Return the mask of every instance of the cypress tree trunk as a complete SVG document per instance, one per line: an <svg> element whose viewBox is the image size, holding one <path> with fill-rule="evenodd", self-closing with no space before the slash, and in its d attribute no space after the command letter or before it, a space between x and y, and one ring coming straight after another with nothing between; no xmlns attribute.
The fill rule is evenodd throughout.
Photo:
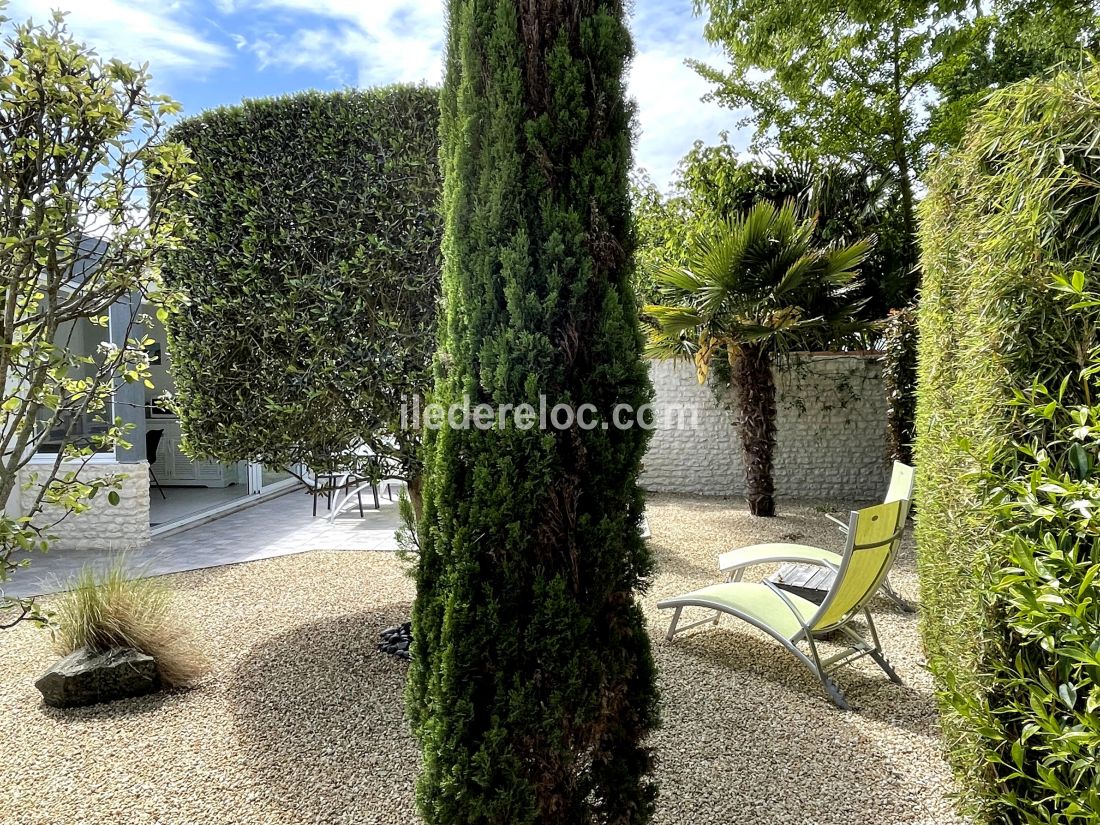
<svg viewBox="0 0 1100 825"><path fill-rule="evenodd" d="M409 700L410 716L425 755L417 802L427 823L561 823L645 823L651 816L656 792L646 777L652 760L643 740L656 723L655 671L636 593L651 570L651 558L636 529L644 503L635 481L648 436L644 429L609 427L616 404L643 405L652 397L628 280L632 253L628 192L631 110L624 101L624 66L632 51L621 0L450 0L447 76L442 96L445 318L437 362L435 401L540 406L593 404L599 424L595 429L525 430L510 416L502 429L450 428L426 434L427 463Z"/></svg>
<svg viewBox="0 0 1100 825"><path fill-rule="evenodd" d="M407 482L407 490L416 520L418 524L422 521L423 511L423 476L418 474L409 478Z"/></svg>
<svg viewBox="0 0 1100 825"><path fill-rule="evenodd" d="M731 366L731 378L737 392L740 431L746 475L746 494L750 511L754 516L771 517L775 515L773 460L776 441L776 391L770 353L760 344L746 344L741 347Z"/></svg>

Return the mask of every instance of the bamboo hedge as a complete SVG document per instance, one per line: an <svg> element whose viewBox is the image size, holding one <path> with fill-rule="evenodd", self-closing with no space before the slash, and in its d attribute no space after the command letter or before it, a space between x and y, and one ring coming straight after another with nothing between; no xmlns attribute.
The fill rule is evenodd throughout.
<svg viewBox="0 0 1100 825"><path fill-rule="evenodd" d="M1100 354L1095 333L1100 320L1100 69L1022 82L996 93L976 117L959 151L933 166L922 218L924 284L919 313L919 385L917 411L918 547L923 602L922 633L939 691L948 755L962 785L961 806L984 823L1096 823L1100 818L1097 761L1100 744L1100 596L1095 579L1100 569L1100 479L1096 468L1100 445Z"/></svg>

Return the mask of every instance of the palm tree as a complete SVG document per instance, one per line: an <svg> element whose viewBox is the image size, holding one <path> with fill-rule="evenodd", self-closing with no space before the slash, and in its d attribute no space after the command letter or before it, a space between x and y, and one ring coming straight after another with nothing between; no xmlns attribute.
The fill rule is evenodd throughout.
<svg viewBox="0 0 1100 825"><path fill-rule="evenodd" d="M650 324L649 355L660 358L688 357L694 361L701 384L706 380L713 358L723 356L729 360L732 384L736 391L750 513L757 516L775 516L773 458L776 436L776 393L773 364L790 352L840 346L857 341L867 324L857 319L860 302L854 299L856 272L872 248L871 238L846 246L814 247L814 220L801 220L793 202L778 208L768 203L758 203L743 216L729 219L716 234L697 243L687 267L665 266L654 275L665 303L644 308Z"/></svg>

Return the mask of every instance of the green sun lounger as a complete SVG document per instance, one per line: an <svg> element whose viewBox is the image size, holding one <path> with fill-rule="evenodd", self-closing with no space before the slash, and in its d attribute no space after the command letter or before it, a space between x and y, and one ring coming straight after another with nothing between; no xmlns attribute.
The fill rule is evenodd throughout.
<svg viewBox="0 0 1100 825"><path fill-rule="evenodd" d="M748 567L764 564L787 563L820 565L835 569L840 563L842 554L808 545L779 543L768 543L733 549L719 556L719 570L727 575L727 581L740 581ZM911 501L914 487L914 468L900 462L894 462L890 482L884 502ZM895 591L887 577L883 578L882 592L905 612L915 612L915 608ZM848 531L848 524L830 515L825 516L838 524L842 532Z"/></svg>
<svg viewBox="0 0 1100 825"><path fill-rule="evenodd" d="M870 656L893 681L900 684L901 680L885 658L872 617L866 606L881 585L897 553L905 523L909 501L898 500L852 512L847 531L847 545L835 568L836 577L821 606L785 591L771 582L730 582L710 586L658 603L658 608L675 610L667 635L670 641L677 634L704 624L717 624L724 613L746 621L775 638L820 680L830 699L842 709L850 708L830 672L863 656ZM823 659L819 653L817 639L826 633L837 633L847 644L839 653ZM714 611L714 616L679 627L682 611L688 607L698 607ZM866 622L868 639L852 628L852 621L860 617Z"/></svg>

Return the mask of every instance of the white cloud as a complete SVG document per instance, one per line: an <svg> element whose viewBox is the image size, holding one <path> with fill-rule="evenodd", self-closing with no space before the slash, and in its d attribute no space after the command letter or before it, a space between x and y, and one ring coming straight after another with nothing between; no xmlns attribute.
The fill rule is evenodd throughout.
<svg viewBox="0 0 1100 825"><path fill-rule="evenodd" d="M67 23L76 38L91 45L105 58L118 58L134 64L149 63L153 71L165 73L202 71L224 65L228 59L228 52L222 45L207 40L195 30L184 8L178 3L166 3L153 0L14 0L7 9L6 16L21 21L31 17L37 22L46 22L54 8L67 12Z"/></svg>
<svg viewBox="0 0 1100 825"><path fill-rule="evenodd" d="M647 170L656 184L663 188L671 178L678 162L697 139L714 144L720 132L729 130L734 147L745 148L748 142L748 135L739 136L737 126L743 114L700 100L710 89L710 84L684 63L689 58L717 65L725 63L723 53L703 40L703 19L692 17L692 0L637 0L632 21L636 55L630 70L629 88L637 103L640 134L635 150L636 165Z"/></svg>
<svg viewBox="0 0 1100 825"><path fill-rule="evenodd" d="M262 67L312 68L340 82L364 86L401 81L441 80L445 25L444 0L237 0L237 8L247 4L254 17L267 16L272 23L281 16L293 21L290 33L282 26L270 25L249 35L243 48L254 53ZM637 0L632 21L637 53L629 74L629 87L638 104L639 140L636 150L636 165L646 168L656 182L663 187L695 139L714 142L722 130L734 131L740 115L700 100L710 86L683 62L690 57L721 64L723 55L702 39L703 20L693 17L691 0Z"/></svg>
<svg viewBox="0 0 1100 825"><path fill-rule="evenodd" d="M445 25L442 0L266 0L238 0L237 9L247 4L256 15L266 14L273 21L291 21L290 32L283 27L267 26L246 33L246 49L256 54L262 68L275 66L291 69L310 68L320 71L341 82L365 86L396 82L440 82L442 75L442 56Z"/></svg>
<svg viewBox="0 0 1100 825"><path fill-rule="evenodd" d="M402 81L440 82L445 28L444 0L236 0L238 9L246 3L255 16L273 20L281 14L294 21L289 34L283 26L254 31L243 48L254 53L263 67L312 68L340 82L365 86ZM637 99L640 134L636 152L636 165L646 168L658 185L664 186L695 139L714 142L722 130L734 131L740 115L700 100L710 86L683 62L690 57L721 64L723 55L702 39L703 20L693 17L691 0L637 0L632 20L637 53L629 75L629 92Z"/></svg>
<svg viewBox="0 0 1100 825"><path fill-rule="evenodd" d="M204 22L220 31L216 42L203 36L193 3L177 0L14 0L8 13L11 17L45 20L53 7L69 8L69 24L77 37L93 44L102 54L138 63L148 61L155 73L180 75L228 66L234 50L253 55L260 69L309 70L343 84L369 86L395 82L441 82L445 24L445 0L213 0L209 10L221 18ZM722 64L722 54L702 40L703 21L692 16L692 0L636 0L631 24L637 53L629 74L629 90L638 102L639 139L635 159L661 187L669 180L678 161L696 138L713 143L721 130L734 130L741 115L700 100L709 85L683 62L689 57ZM747 139L734 136L735 145L745 147Z"/></svg>

